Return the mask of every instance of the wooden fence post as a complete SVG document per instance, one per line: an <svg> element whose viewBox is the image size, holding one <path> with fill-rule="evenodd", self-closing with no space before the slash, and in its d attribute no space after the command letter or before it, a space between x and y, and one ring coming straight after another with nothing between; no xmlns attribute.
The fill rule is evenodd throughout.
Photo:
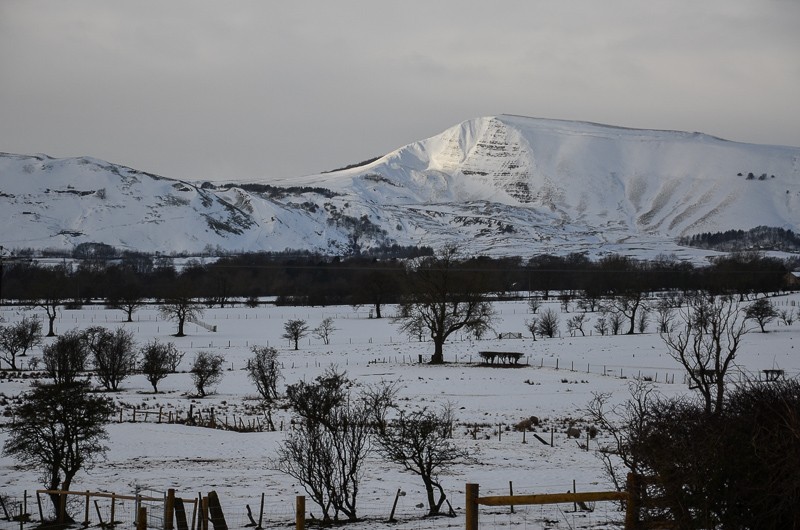
<svg viewBox="0 0 800 530"><path fill-rule="evenodd" d="M305 530L305 496L296 496L296 519L295 526L296 530Z"/></svg>
<svg viewBox="0 0 800 530"><path fill-rule="evenodd" d="M208 497L202 497L201 508L201 515L199 523L201 526L201 530L208 530L209 524L209 506Z"/></svg>
<svg viewBox="0 0 800 530"><path fill-rule="evenodd" d="M86 527L90 526L89 525L90 509L90 493L87 489L86 494L85 510L83 526Z"/></svg>
<svg viewBox="0 0 800 530"><path fill-rule="evenodd" d="M174 513L175 497L175 489L169 487L167 495L165 506L164 523L164 530L172 530L173 528Z"/></svg>
<svg viewBox="0 0 800 530"><path fill-rule="evenodd" d="M479 526L479 513L477 501L479 494L479 485L477 484L467 483L466 487L465 514L465 530L478 530Z"/></svg>
<svg viewBox="0 0 800 530"><path fill-rule="evenodd" d="M113 526L115 523L115 514L116 494L112 492L111 497L111 502L110 515L109 524Z"/></svg>
<svg viewBox="0 0 800 530"><path fill-rule="evenodd" d="M639 498L638 483L636 475L633 473L628 473L626 483L626 488L628 495L626 509L624 530L636 530L638 526L638 504Z"/></svg>
<svg viewBox="0 0 800 530"><path fill-rule="evenodd" d="M256 530L262 530L262 526L264 507L265 495L266 494L262 492L261 497L259 515L258 523L257 528Z"/></svg>
<svg viewBox="0 0 800 530"><path fill-rule="evenodd" d="M140 506L138 510L137 519L136 530L147 530L147 510L145 506Z"/></svg>

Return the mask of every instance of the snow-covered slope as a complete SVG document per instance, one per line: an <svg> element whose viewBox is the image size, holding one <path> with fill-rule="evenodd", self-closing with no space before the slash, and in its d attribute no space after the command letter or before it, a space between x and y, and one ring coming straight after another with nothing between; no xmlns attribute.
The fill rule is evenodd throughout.
<svg viewBox="0 0 800 530"><path fill-rule="evenodd" d="M500 255L573 252L651 254L682 251L673 243L677 236L767 225L800 231L800 148L735 143L697 133L629 129L593 124L502 115L466 121L436 136L405 146L367 165L347 170L270 182L285 189L230 186L215 187L171 180L88 158L56 160L41 156L0 156L0 219L13 229L1 235L0 244L7 247L69 247L84 241L104 242L115 246L166 252L218 248L237 250L313 249L336 254L383 244L438 246L451 241L474 253Z"/></svg>

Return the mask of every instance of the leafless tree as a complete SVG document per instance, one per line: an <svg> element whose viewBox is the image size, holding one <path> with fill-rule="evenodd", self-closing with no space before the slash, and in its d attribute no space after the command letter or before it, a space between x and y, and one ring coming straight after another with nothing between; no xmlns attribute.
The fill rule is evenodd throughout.
<svg viewBox="0 0 800 530"><path fill-rule="evenodd" d="M607 318L601 314L596 321L594 325L594 330L598 332L602 336L603 336L609 333L608 324Z"/></svg>
<svg viewBox="0 0 800 530"><path fill-rule="evenodd" d="M0 329L0 360L5 361L13 370L17 370L16 360L18 356L25 356L30 349L41 343L42 327L41 321L38 318L25 316L18 322Z"/></svg>
<svg viewBox="0 0 800 530"><path fill-rule="evenodd" d="M69 384L77 381L80 373L85 371L90 353L83 332L73 329L57 337L55 341L43 347L42 360L45 372L57 384Z"/></svg>
<svg viewBox="0 0 800 530"><path fill-rule="evenodd" d="M619 404L613 404L612 393L593 393L593 397L585 411L588 418L599 430L609 437L609 444L600 446L596 454L602 462L605 472L619 491L624 490L627 472L637 473L641 472L637 454L633 445L646 429L650 408L658 397L652 384L641 380L634 380L628 384L630 398Z"/></svg>
<svg viewBox="0 0 800 530"><path fill-rule="evenodd" d="M784 325L791 326L795 319L795 313L793 309L786 310L780 310L779 316Z"/></svg>
<svg viewBox="0 0 800 530"><path fill-rule="evenodd" d="M539 319L535 317L527 320L525 325L531 334L534 341L536 341L536 335L539 331Z"/></svg>
<svg viewBox="0 0 800 530"><path fill-rule="evenodd" d="M357 519L357 499L366 457L369 453L373 414L370 408L371 400L362 395L351 395L349 389L351 383L344 373L331 368L311 383L301 382L287 387L287 398L293 411L301 418L294 429L278 452L278 457L272 464L279 470L298 480L311 498L321 509L323 522L338 521L342 516L350 521Z"/></svg>
<svg viewBox="0 0 800 530"><path fill-rule="evenodd" d="M686 371L692 387L697 388L703 399L707 413L718 412L724 406L725 378L735 358L743 335L747 332L744 315L735 299L729 296L714 297L707 295L690 298L687 306L679 309L677 313L678 322L670 332L660 334L667 347L667 353L682 365ZM701 312L702 320L697 317Z"/></svg>
<svg viewBox="0 0 800 530"><path fill-rule="evenodd" d="M31 308L39 308L44 309L48 319L48 330L47 337L51 337L55 336L54 324L57 317L59 309L68 298L67 294L66 269L63 267L58 267L45 276L45 279L34 288L33 297L30 303Z"/></svg>
<svg viewBox="0 0 800 530"><path fill-rule="evenodd" d="M334 326L332 317L325 317L320 323L313 331L314 336L319 339L322 340L325 345L329 345L332 333L338 329Z"/></svg>
<svg viewBox="0 0 800 530"><path fill-rule="evenodd" d="M531 296L528 300L528 304L530 311L534 314L536 314L542 304L542 299L538 296Z"/></svg>
<svg viewBox="0 0 800 530"><path fill-rule="evenodd" d="M622 326L624 322L624 318L623 314L615 310L611 310L606 312L608 320L609 329L613 335L617 335L621 332Z"/></svg>
<svg viewBox="0 0 800 530"><path fill-rule="evenodd" d="M134 371L136 355L133 333L120 327L113 332L104 327L94 326L84 331L84 336L91 354L98 379L105 389L111 391L116 391L122 381Z"/></svg>
<svg viewBox="0 0 800 530"><path fill-rule="evenodd" d="M36 384L12 409L12 422L3 427L9 432L3 447L3 454L14 457L19 460L24 467L41 471L45 487L50 490L70 490L73 479L80 470L84 470L103 457L107 448L102 443L108 437L105 427L114 409L109 399L92 394L87 382L74 382L62 384ZM63 513L59 495L50 495L57 519L71 520L67 513Z"/></svg>
<svg viewBox="0 0 800 530"><path fill-rule="evenodd" d="M559 318L557 313L553 309L549 308L541 312L538 324L538 330L541 335L552 338L559 333Z"/></svg>
<svg viewBox="0 0 800 530"><path fill-rule="evenodd" d="M282 337L293 342L295 351L299 349L299 340L306 336L309 328L305 320L293 319L288 321L284 325L284 332Z"/></svg>
<svg viewBox="0 0 800 530"><path fill-rule="evenodd" d="M778 312L774 305L766 298L759 298L745 309L745 318L755 320L758 324L762 333L766 333L765 325L779 316Z"/></svg>
<svg viewBox="0 0 800 530"><path fill-rule="evenodd" d="M656 320L657 329L659 333L667 333L670 331L672 322L674 318L674 307L678 307L672 304L669 299L661 298L655 306Z"/></svg>
<svg viewBox="0 0 800 530"><path fill-rule="evenodd" d="M394 420L387 422L385 418L381 418L381 422L387 426L377 434L378 451L387 459L399 465L404 469L420 477L425 488L427 499L429 516L440 515L447 498L438 475L454 464L469 461L469 452L455 444L451 438L454 419L452 406L448 403L441 406L439 410L433 411L425 408L416 410L400 410ZM448 513L451 517L455 515L451 508Z"/></svg>
<svg viewBox="0 0 800 530"><path fill-rule="evenodd" d="M269 429L274 430L275 428L272 416L272 412L279 396L277 385L281 377L281 371L277 360L278 356L276 348L257 346L253 346L251 350L254 355L247 362L246 369L249 377L256 387L261 397L264 408Z"/></svg>
<svg viewBox="0 0 800 530"><path fill-rule="evenodd" d="M447 246L440 254L434 257L421 258L408 272L407 280L409 289L399 307L398 316L394 319L404 333L414 335L421 329L427 330L434 344L434 352L429 363L439 364L444 362L443 345L450 335L462 329L479 337L491 326L493 311L481 288L481 276L457 270L457 248Z"/></svg>
<svg viewBox="0 0 800 530"><path fill-rule="evenodd" d="M583 327L587 319L587 313L581 313L570 318L567 322L567 329L571 336L574 336L576 332L580 332L582 336L585 336L585 331L584 333Z"/></svg>
<svg viewBox="0 0 800 530"><path fill-rule="evenodd" d="M223 376L223 365L225 358L221 355L211 353L207 351L199 351L194 358L190 371L193 382L200 397L205 397L209 391L210 387L219 383Z"/></svg>
<svg viewBox="0 0 800 530"><path fill-rule="evenodd" d="M107 307L110 309L118 309L125 313L127 322L132 322L134 312L144 305L144 301L139 284L134 282L129 282L122 285L109 297Z"/></svg>
<svg viewBox="0 0 800 530"><path fill-rule="evenodd" d="M187 295L177 292L176 294L164 299L159 309L159 314L164 318L168 320L174 320L178 327L175 336L180 337L185 336L184 329L185 323L190 320L199 319L205 312L198 302Z"/></svg>
<svg viewBox="0 0 800 530"><path fill-rule="evenodd" d="M627 334L634 334L637 312L641 308L646 305L645 292L640 289L632 289L613 297L606 303L610 312L623 315L628 319L630 324Z"/></svg>
<svg viewBox="0 0 800 530"><path fill-rule="evenodd" d="M637 317L637 331L641 334L645 333L647 329L650 319L650 312L648 306L643 306L640 310Z"/></svg>
<svg viewBox="0 0 800 530"><path fill-rule="evenodd" d="M152 341L144 345L141 350L141 364L140 369L152 386L155 393L158 392L157 386L160 381L164 379L171 373L175 373L180 362L184 355L181 351L180 353L172 342L163 343L154 338Z"/></svg>

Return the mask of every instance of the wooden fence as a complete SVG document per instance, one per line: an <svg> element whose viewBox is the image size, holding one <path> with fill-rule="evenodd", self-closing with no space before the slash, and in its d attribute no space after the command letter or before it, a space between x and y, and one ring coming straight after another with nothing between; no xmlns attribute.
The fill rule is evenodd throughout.
<svg viewBox="0 0 800 530"><path fill-rule="evenodd" d="M639 529L638 520L638 511L635 479L634 475L629 475L627 482L627 491L574 492L550 494L511 495L480 497L479 492L479 485L472 483L466 484L465 525L465 530L479 530L479 506L509 506L534 505L569 503L584 503L602 501L624 501L626 506L625 521L625 530L635 530Z"/></svg>
<svg viewBox="0 0 800 530"><path fill-rule="evenodd" d="M42 504L41 495L58 496L60 504L57 523L65 523L67 500L69 496L85 498L83 519L82 523L85 528L91 524L92 513L91 508L93 498L95 510L99 525L103 527L116 524L116 513L117 503L127 501L135 503L134 515L138 518L144 503L149 502L163 503L163 526L165 530L170 530L174 528L172 523L176 504L182 509L187 504L192 504L192 528L197 516L198 499L187 499L176 498L174 490L170 489L165 497L156 497L140 495L121 495L113 493L84 491L48 490L37 490L36 492L40 521L45 522L45 518ZM103 521L97 499L110 499L110 514L107 521ZM183 518L179 518L178 530L189 530L189 526L185 519L185 511ZM143 523L138 519L134 521L137 527Z"/></svg>
<svg viewBox="0 0 800 530"><path fill-rule="evenodd" d="M56 496L59 502L58 517L55 523L62 525L66 522L68 496L85 497L83 520L81 524L85 528L93 524L91 511L93 497L98 526L103 528L112 527L118 523L115 511L117 504L124 501L135 502L133 523L137 530L145 530L149 528L157 528L161 530L209 530L210 526L215 530L229 530L217 493L213 490L206 496L200 495L196 498L186 499L175 496L175 489L169 489L165 497L157 497L138 495L133 496L102 492L54 490L36 490L40 526L47 526L42 504L41 495ZM305 496L297 496L295 504L295 530L303 530L306 526L305 511ZM111 499L110 514L104 522L96 499ZM257 530L262 530L264 495L262 494L258 523L254 521L248 505L248 517ZM148 513L145 502L163 503L163 507L158 507L158 513ZM192 505L191 523L187 517L187 505ZM27 514L19 523L31 521ZM156 524L149 523L155 518L160 523Z"/></svg>

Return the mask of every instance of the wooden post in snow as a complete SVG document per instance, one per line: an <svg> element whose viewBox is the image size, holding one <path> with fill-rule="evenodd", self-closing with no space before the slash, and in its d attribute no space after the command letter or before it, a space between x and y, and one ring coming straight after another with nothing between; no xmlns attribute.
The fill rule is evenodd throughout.
<svg viewBox="0 0 800 530"><path fill-rule="evenodd" d="M147 510L145 506L140 506L138 510L136 530L147 530Z"/></svg>
<svg viewBox="0 0 800 530"><path fill-rule="evenodd" d="M479 526L479 513L477 500L479 496L479 485L477 484L468 483L466 486L465 513L465 530L478 530Z"/></svg>
<svg viewBox="0 0 800 530"><path fill-rule="evenodd" d="M296 505L295 530L305 530L305 496L296 496Z"/></svg>

